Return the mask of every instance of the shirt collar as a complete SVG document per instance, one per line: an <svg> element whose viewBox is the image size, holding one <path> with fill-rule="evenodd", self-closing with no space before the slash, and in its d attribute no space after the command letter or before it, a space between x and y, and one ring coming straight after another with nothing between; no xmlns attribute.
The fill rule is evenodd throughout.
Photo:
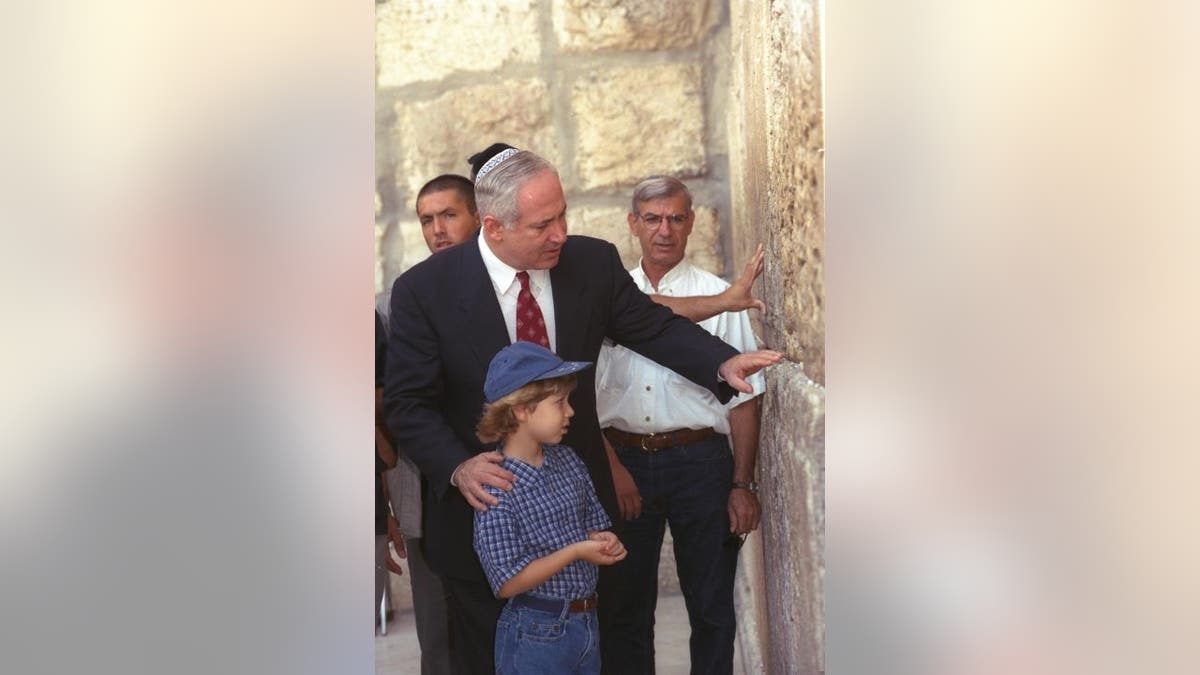
<svg viewBox="0 0 1200 675"><path fill-rule="evenodd" d="M685 256L680 262L667 272L659 282L657 291L652 286L642 266L643 259L639 258L636 267L629 271L636 284L646 293L659 293L670 288L673 284L678 283L684 279L692 266Z"/></svg>
<svg viewBox="0 0 1200 675"><path fill-rule="evenodd" d="M489 243L484 236L484 231L481 227L478 236L481 256L489 276L497 292L502 295L506 294L516 282L516 274L521 271L508 265L499 258L492 250ZM549 283L549 270L527 270L531 280L531 290L536 290Z"/></svg>
<svg viewBox="0 0 1200 675"><path fill-rule="evenodd" d="M521 460L506 455L502 464L520 480L522 479L527 483L533 480L541 480L544 472L552 469L556 462L554 458L556 445L543 445L543 463L541 467L535 467ZM498 450L503 451L502 446Z"/></svg>

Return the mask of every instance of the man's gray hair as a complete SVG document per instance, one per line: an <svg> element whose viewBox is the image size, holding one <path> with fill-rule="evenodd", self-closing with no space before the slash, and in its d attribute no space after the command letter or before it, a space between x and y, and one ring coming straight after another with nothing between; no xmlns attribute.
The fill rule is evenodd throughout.
<svg viewBox="0 0 1200 675"><path fill-rule="evenodd" d="M673 177L656 175L647 178L638 183L634 190L631 205L631 214L640 215L639 205L644 202L671 197L681 193L686 196L686 209L691 210L693 203L693 198L691 193L684 183Z"/></svg>
<svg viewBox="0 0 1200 675"><path fill-rule="evenodd" d="M520 188L536 175L549 170L558 176L555 166L533 152L522 150L505 160L498 166L488 172L475 183L475 194L478 213L481 218L490 215L497 219L507 230L515 227L520 217L517 199Z"/></svg>

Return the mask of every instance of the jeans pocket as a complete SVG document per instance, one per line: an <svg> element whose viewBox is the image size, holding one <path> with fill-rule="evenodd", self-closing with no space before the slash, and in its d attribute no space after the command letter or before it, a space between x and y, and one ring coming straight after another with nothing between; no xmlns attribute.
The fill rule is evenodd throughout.
<svg viewBox="0 0 1200 675"><path fill-rule="evenodd" d="M555 642L561 639L565 633L564 621L558 620L542 621L530 620L522 623L521 629L517 641L523 641L543 643Z"/></svg>

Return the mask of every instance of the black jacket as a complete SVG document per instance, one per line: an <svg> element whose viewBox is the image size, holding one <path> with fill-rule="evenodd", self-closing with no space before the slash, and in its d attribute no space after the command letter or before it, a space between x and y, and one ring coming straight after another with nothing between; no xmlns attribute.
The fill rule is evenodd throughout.
<svg viewBox="0 0 1200 675"><path fill-rule="evenodd" d="M411 457L427 480L424 501L425 552L432 568L440 574L464 580L485 581L472 545L473 510L449 480L454 468L484 447L473 433L484 404L483 385L490 359L509 342L506 325L479 250L480 240L475 239L438 253L405 272L393 285L384 400L387 422L398 448ZM716 378L719 365L739 352L690 321L657 304L635 286L612 244L588 237L570 236L562 249L558 265L551 270L558 356L566 360L595 362L606 336L711 390L723 402L736 392ZM616 522L617 510L611 475L601 439L596 410L594 368L579 372L578 387L569 399L576 413L563 443L573 448L588 467L600 501Z"/></svg>

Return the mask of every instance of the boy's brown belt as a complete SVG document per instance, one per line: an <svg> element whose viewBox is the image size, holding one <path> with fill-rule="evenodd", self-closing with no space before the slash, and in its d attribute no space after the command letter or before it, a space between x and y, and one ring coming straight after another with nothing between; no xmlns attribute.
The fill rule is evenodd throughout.
<svg viewBox="0 0 1200 675"><path fill-rule="evenodd" d="M513 596L513 601L517 604L552 613L561 612L563 605L568 601L541 597L525 594ZM573 600L569 602L568 612L572 613L589 612L597 608L597 596L594 594L586 598Z"/></svg>
<svg viewBox="0 0 1200 675"><path fill-rule="evenodd" d="M640 448L645 451L657 451L665 448L683 445L708 439L715 434L714 428L710 427L699 429L682 429L668 432L645 434L634 434L610 427L603 430L611 442L617 445Z"/></svg>

